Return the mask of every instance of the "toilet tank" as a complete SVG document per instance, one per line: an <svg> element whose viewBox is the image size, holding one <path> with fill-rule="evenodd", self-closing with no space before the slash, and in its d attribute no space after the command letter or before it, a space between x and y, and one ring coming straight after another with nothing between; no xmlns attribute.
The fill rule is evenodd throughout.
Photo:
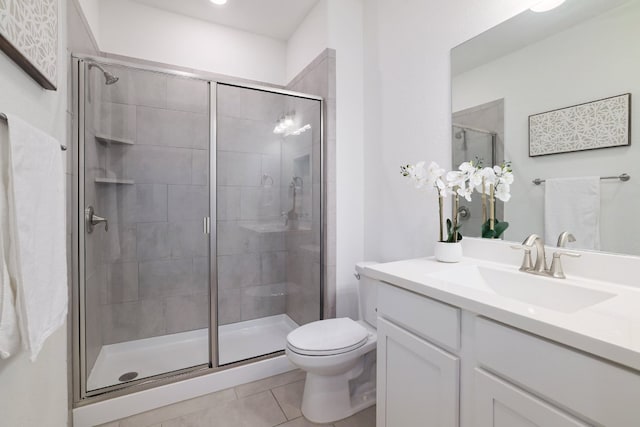
<svg viewBox="0 0 640 427"><path fill-rule="evenodd" d="M377 281L367 276L364 269L367 266L378 264L375 262L361 262L356 264L355 270L356 276L358 278L358 301L359 319L365 321L374 328L376 327L377 313Z"/></svg>

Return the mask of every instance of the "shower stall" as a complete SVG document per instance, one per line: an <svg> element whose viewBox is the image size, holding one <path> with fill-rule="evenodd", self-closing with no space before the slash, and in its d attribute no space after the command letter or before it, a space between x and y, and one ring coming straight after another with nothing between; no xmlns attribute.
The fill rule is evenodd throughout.
<svg viewBox="0 0 640 427"><path fill-rule="evenodd" d="M77 181L75 261L73 349L75 401L122 394L283 354L287 333L298 326L323 317L322 101L319 97L270 88L216 81L205 76L134 65L102 58L73 57Z"/></svg>

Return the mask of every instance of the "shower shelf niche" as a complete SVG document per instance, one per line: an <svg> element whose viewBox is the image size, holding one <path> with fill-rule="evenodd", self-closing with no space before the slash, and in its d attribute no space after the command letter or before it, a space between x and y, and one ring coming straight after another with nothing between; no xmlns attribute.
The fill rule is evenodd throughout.
<svg viewBox="0 0 640 427"><path fill-rule="evenodd" d="M95 134L95 139L99 142L103 144L107 144L128 145L134 145L135 141L129 139L109 136L101 134L97 134L96 136Z"/></svg>
<svg viewBox="0 0 640 427"><path fill-rule="evenodd" d="M97 177L95 179L95 183L106 184L127 185L131 185L135 184L135 181L130 179L115 178Z"/></svg>

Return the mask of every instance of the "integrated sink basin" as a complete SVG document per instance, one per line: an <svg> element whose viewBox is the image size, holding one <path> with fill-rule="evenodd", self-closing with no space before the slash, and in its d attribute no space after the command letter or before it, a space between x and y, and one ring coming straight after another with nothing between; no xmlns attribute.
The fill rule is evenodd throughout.
<svg viewBox="0 0 640 427"><path fill-rule="evenodd" d="M429 274L428 277L444 282L467 287L495 294L529 304L564 313L572 313L599 303L617 295L612 293L580 286L572 283L566 279L556 279L518 271L514 271L477 265L459 267L449 271Z"/></svg>

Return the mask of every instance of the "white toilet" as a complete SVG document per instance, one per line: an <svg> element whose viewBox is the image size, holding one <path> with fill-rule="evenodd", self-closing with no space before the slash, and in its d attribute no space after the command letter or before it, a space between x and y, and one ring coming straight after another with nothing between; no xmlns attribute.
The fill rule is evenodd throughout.
<svg viewBox="0 0 640 427"><path fill-rule="evenodd" d="M375 263L368 262L356 264L356 276L359 280L358 286L359 320L355 321L349 318L344 318L321 320L304 325L291 332L287 337L286 355L293 364L307 372L302 402L302 413L309 420L316 423L329 423L345 418L370 406L375 404L375 380L376 370L375 361L377 336L376 332L377 282L367 277L364 272L364 267Z"/></svg>

